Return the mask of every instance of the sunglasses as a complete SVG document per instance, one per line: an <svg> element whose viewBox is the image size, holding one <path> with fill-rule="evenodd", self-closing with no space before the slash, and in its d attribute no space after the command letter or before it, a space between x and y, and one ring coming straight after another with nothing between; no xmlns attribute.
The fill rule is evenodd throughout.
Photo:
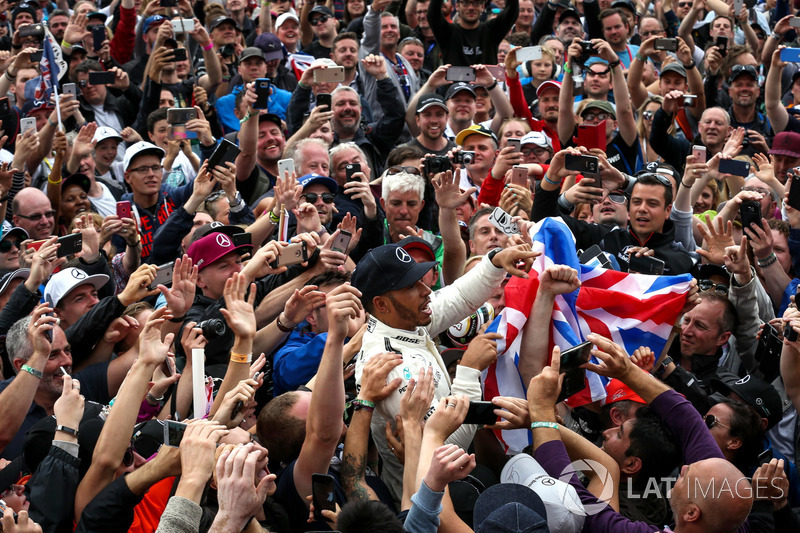
<svg viewBox="0 0 800 533"><path fill-rule="evenodd" d="M608 193L607 198L613 203L622 205L626 203L626 197L624 194L620 193Z"/></svg>
<svg viewBox="0 0 800 533"><path fill-rule="evenodd" d="M545 153L549 154L549 151L547 149L540 147L535 147L533 148L523 148L519 151L525 156L535 155L536 156L541 156L545 154Z"/></svg>
<svg viewBox="0 0 800 533"><path fill-rule="evenodd" d="M325 204L332 204L334 200L335 196L333 193L323 193L319 195L315 193L305 193L300 196L300 198L311 204L315 204L320 196Z"/></svg>
<svg viewBox="0 0 800 533"><path fill-rule="evenodd" d="M713 415L708 414L704 416L704 420L707 428L710 430L716 425L717 426L723 427L727 429L732 431L731 427L721 423L718 418Z"/></svg>
<svg viewBox="0 0 800 533"><path fill-rule="evenodd" d="M692 2L679 2L678 5L679 8L691 7L692 6Z"/></svg>
<svg viewBox="0 0 800 533"><path fill-rule="evenodd" d="M11 251L12 247L16 247L19 250L21 250L21 241L13 239L5 239L0 242L0 253L6 253Z"/></svg>
<svg viewBox="0 0 800 533"><path fill-rule="evenodd" d="M698 286L701 292L704 292L712 290L719 294L726 295L728 294L729 290L728 286L720 284L716 284L711 280L707 279L703 279L698 282Z"/></svg>
<svg viewBox="0 0 800 533"><path fill-rule="evenodd" d="M386 171L387 175L393 175L401 173L407 173L415 175L421 176L420 169L416 167L396 165L390 167Z"/></svg>
<svg viewBox="0 0 800 533"><path fill-rule="evenodd" d="M323 15L319 17L316 17L310 21L311 26L315 26L326 23L331 17L327 15Z"/></svg>
<svg viewBox="0 0 800 533"><path fill-rule="evenodd" d="M587 77L591 75L591 76L600 77L608 75L611 71L611 69L610 68L603 71L598 71L592 70L590 69L586 71L586 75Z"/></svg>
<svg viewBox="0 0 800 533"><path fill-rule="evenodd" d="M124 454L123 459L123 466L128 467L132 466L134 463L134 449L132 445L127 448Z"/></svg>
<svg viewBox="0 0 800 533"><path fill-rule="evenodd" d="M643 118L646 120L652 120L654 115L653 111L649 111L649 110L643 112Z"/></svg>
<svg viewBox="0 0 800 533"><path fill-rule="evenodd" d="M602 121L613 117L609 113L603 112L597 113L593 113L589 112L582 115L583 119L588 121L592 121L596 119Z"/></svg>

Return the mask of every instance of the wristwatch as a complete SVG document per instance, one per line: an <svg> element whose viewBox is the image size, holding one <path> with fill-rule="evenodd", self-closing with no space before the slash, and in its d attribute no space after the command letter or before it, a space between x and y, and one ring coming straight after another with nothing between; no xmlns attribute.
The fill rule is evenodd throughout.
<svg viewBox="0 0 800 533"><path fill-rule="evenodd" d="M669 356L664 358L664 359L658 369L654 372L654 376L661 380L668 366L673 363L673 359Z"/></svg>
<svg viewBox="0 0 800 533"><path fill-rule="evenodd" d="M57 425L55 429L57 430L55 431L60 431L71 435L75 437L76 438L78 438L78 431L75 429L61 425Z"/></svg>
<svg viewBox="0 0 800 533"><path fill-rule="evenodd" d="M488 251L487 257L489 260L493 265L494 266L493 260L496 255L504 249L502 247L498 247L496 248L495 248L489 252ZM496 267L499 268L501 267Z"/></svg>
<svg viewBox="0 0 800 533"><path fill-rule="evenodd" d="M240 192L238 191L237 190L235 197L235 202L232 202L229 198L229 204L231 208L235 207L239 205L243 202L243 199Z"/></svg>

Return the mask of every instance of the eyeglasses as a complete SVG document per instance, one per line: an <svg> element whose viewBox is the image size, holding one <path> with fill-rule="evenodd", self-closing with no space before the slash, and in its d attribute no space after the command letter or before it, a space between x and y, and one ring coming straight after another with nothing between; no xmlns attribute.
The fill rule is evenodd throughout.
<svg viewBox="0 0 800 533"><path fill-rule="evenodd" d="M602 121L613 117L609 113L605 112L595 113L589 112L582 115L583 120L592 121L596 119Z"/></svg>
<svg viewBox="0 0 800 533"><path fill-rule="evenodd" d="M657 36L663 33L662 32L661 30L650 30L652 31L648 31L640 32L640 35L645 38L648 38L652 36Z"/></svg>
<svg viewBox="0 0 800 533"><path fill-rule="evenodd" d="M650 121L648 120L652 120L654 115L653 111L651 111L647 110L649 111L644 111L642 114L644 119Z"/></svg>
<svg viewBox="0 0 800 533"><path fill-rule="evenodd" d="M531 155L540 156L544 155L545 153L549 154L549 152L546 148L538 147L532 148L521 148L520 150L523 155L527 157Z"/></svg>
<svg viewBox="0 0 800 533"><path fill-rule="evenodd" d="M163 166L159 164L160 165L144 166L139 167L135 168L129 170L132 172L141 173L143 174L149 171L156 173L163 171Z"/></svg>
<svg viewBox="0 0 800 533"><path fill-rule="evenodd" d="M316 17L311 20L310 23L313 26L315 26L326 23L331 17L327 15L321 15L323 16Z"/></svg>
<svg viewBox="0 0 800 533"><path fill-rule="evenodd" d="M407 173L419 176L421 176L421 171L416 167L396 165L390 167L386 171L387 175L393 175L401 173Z"/></svg>
<svg viewBox="0 0 800 533"><path fill-rule="evenodd" d="M698 282L698 286L701 292L713 290L718 294L727 295L729 290L728 286L721 284L716 284L711 280L707 279L703 279Z"/></svg>
<svg viewBox="0 0 800 533"><path fill-rule="evenodd" d="M21 250L21 245L20 241L13 239L5 239L0 242L0 253L6 253L12 250L12 246L18 248L16 249Z"/></svg>
<svg viewBox="0 0 800 533"><path fill-rule="evenodd" d="M691 7L692 6L692 2L680 2L677 4L679 8Z"/></svg>
<svg viewBox="0 0 800 533"><path fill-rule="evenodd" d="M41 213L36 213L31 215L27 215L17 214L18 217L33 221L39 220L43 218L49 219L55 216L56 212L52 210Z"/></svg>
<svg viewBox="0 0 800 533"><path fill-rule="evenodd" d="M332 204L334 200L335 196L333 193L323 193L319 195L315 193L305 193L300 196L300 198L311 204L315 204L320 196L325 204Z"/></svg>
<svg viewBox="0 0 800 533"><path fill-rule="evenodd" d="M606 197L613 203L622 205L626 203L626 197L624 194L620 193L609 193Z"/></svg>
<svg viewBox="0 0 800 533"><path fill-rule="evenodd" d="M704 415L704 420L706 425L709 430L713 428L716 425L727 429L732 431L732 427L722 424L716 416L710 414Z"/></svg>
<svg viewBox="0 0 800 533"><path fill-rule="evenodd" d="M743 191L756 192L764 196L771 195L770 190L753 186L746 186L742 188Z"/></svg>
<svg viewBox="0 0 800 533"><path fill-rule="evenodd" d="M610 68L603 71L597 71L589 69L586 72L586 76L603 77L610 73L611 69Z"/></svg>
<svg viewBox="0 0 800 533"><path fill-rule="evenodd" d="M485 0L460 0L456 3L466 6L482 7L486 4Z"/></svg>
<svg viewBox="0 0 800 533"><path fill-rule="evenodd" d="M127 448L124 454L122 462L124 467L129 467L133 465L135 460L134 453L134 449L132 445Z"/></svg>

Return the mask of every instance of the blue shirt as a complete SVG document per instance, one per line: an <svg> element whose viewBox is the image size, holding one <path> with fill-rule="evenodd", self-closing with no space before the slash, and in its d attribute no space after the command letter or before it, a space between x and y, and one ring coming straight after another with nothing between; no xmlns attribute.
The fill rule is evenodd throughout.
<svg viewBox="0 0 800 533"><path fill-rule="evenodd" d="M216 105L218 116L226 133L240 130L240 124L234 113L236 95L240 93L243 89L243 85L236 85L230 93L218 99ZM286 112L291 96L291 92L279 88L273 85L272 92L268 100L268 106L269 112L279 116L284 121L286 117Z"/></svg>

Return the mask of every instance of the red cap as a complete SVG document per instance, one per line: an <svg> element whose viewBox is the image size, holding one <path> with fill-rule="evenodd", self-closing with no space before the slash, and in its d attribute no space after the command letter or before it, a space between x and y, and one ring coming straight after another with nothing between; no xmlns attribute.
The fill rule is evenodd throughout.
<svg viewBox="0 0 800 533"><path fill-rule="evenodd" d="M606 386L606 391L607 395L604 401L604 405L610 404L625 400L629 400L643 404L647 404L644 400L623 383L616 379L611 379Z"/></svg>
<svg viewBox="0 0 800 533"><path fill-rule="evenodd" d="M234 251L242 251L252 249L252 245L244 244L235 247L231 237L223 233L211 233L193 242L187 252L187 254L200 271L222 257Z"/></svg>
<svg viewBox="0 0 800 533"><path fill-rule="evenodd" d="M536 92L537 98L541 98L542 92L549 88L555 88L559 93L561 88L561 83L557 81L551 80L546 80L539 85Z"/></svg>

